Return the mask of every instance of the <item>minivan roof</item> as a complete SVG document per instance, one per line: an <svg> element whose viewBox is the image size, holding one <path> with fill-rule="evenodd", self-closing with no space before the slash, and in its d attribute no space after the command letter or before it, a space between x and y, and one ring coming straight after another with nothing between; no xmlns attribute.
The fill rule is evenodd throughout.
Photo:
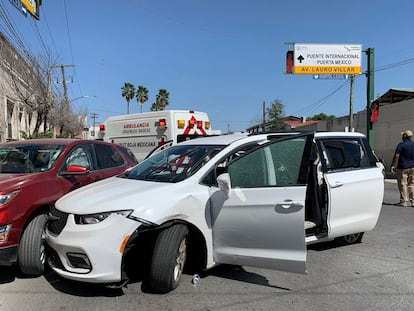
<svg viewBox="0 0 414 311"><path fill-rule="evenodd" d="M179 144L204 145L228 145L236 141L250 137L249 141L253 141L259 139L264 139L268 136L285 135L300 135L302 132L267 132L265 133L256 133L258 134L242 133L229 134L206 136L201 136L198 138L187 141L182 142ZM365 135L361 133L355 132L316 132L314 137L318 138L327 137L327 138L334 137L365 137Z"/></svg>

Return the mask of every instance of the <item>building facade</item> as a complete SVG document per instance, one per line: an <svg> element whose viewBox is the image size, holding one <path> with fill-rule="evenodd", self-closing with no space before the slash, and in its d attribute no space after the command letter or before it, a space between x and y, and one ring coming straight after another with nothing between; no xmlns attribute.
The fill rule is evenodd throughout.
<svg viewBox="0 0 414 311"><path fill-rule="evenodd" d="M38 84L31 83L37 79L35 74L30 67L17 51L2 33L0 33L0 142L15 140L20 140L24 134L30 135L36 126L37 114L36 110L26 104L32 100L34 92L33 88Z"/></svg>

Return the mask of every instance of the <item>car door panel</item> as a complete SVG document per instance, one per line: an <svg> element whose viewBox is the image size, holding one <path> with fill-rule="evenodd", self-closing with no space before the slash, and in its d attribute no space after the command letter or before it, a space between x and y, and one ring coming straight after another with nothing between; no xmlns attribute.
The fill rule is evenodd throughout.
<svg viewBox="0 0 414 311"><path fill-rule="evenodd" d="M350 234L372 230L376 225L382 205L384 186L384 178L380 168L374 167L371 168L361 169L357 172L354 170L328 173L324 175L328 191L329 208L328 217L329 237L333 238ZM348 195L352 192L352 196Z"/></svg>
<svg viewBox="0 0 414 311"><path fill-rule="evenodd" d="M331 138L327 139L321 139L318 143L320 148L325 172L324 177L328 193L328 235L331 238L372 230L376 224L381 210L384 191L384 177L381 168L376 165L376 161L373 157L369 145L361 138Z"/></svg>
<svg viewBox="0 0 414 311"><path fill-rule="evenodd" d="M215 261L219 263L236 264L295 272L304 272L306 258L304 232L303 228L304 222L304 200L306 191L305 187L285 188L266 188L238 189L231 191L229 197L220 209L219 214L213 225L214 255Z"/></svg>
<svg viewBox="0 0 414 311"><path fill-rule="evenodd" d="M213 219L213 250L215 262L220 263L252 266L301 273L305 272L306 250L304 228L305 199L307 186L304 180L303 164L309 162L310 144L313 135L304 135L300 137L285 139L267 144L245 155L230 165L228 170L231 177L231 188L226 198L211 202Z"/></svg>

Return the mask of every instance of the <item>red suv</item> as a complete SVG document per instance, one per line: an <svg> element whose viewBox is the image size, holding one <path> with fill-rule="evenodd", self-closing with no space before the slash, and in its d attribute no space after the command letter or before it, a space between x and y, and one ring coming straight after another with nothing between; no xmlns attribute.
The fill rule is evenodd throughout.
<svg viewBox="0 0 414 311"><path fill-rule="evenodd" d="M136 165L137 161L130 150L121 146L100 141L65 139L36 139L34 140L19 141L0 144L0 265L8 266L17 262L22 273L32 275L38 275L43 274L46 254L43 233L48 217L49 208L59 198L70 191L80 187L121 173L128 168Z"/></svg>

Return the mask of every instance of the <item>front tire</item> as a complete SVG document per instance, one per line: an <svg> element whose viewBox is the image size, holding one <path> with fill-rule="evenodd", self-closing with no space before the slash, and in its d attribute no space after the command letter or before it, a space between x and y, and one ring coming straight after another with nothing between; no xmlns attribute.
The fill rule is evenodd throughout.
<svg viewBox="0 0 414 311"><path fill-rule="evenodd" d="M19 267L22 273L27 275L36 276L43 275L46 258L46 248L44 238L44 230L48 219L47 215L43 214L39 215L32 219L24 231L21 239L19 247L18 256Z"/></svg>
<svg viewBox="0 0 414 311"><path fill-rule="evenodd" d="M363 237L364 233L365 232L359 232L361 233L357 233L343 236L335 239L338 244L343 245L349 245L353 244L360 243Z"/></svg>
<svg viewBox="0 0 414 311"><path fill-rule="evenodd" d="M185 225L178 224L164 230L159 234L155 243L148 282L150 287L154 290L165 293L175 289L179 285L184 267L187 255L188 229Z"/></svg>

